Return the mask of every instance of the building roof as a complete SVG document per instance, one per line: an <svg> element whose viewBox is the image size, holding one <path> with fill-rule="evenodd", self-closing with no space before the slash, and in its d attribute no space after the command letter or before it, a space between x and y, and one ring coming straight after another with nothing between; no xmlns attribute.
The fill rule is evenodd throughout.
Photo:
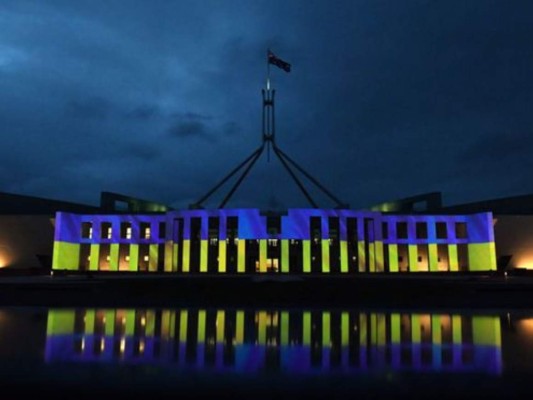
<svg viewBox="0 0 533 400"><path fill-rule="evenodd" d="M7 215L41 215L45 214L53 215L58 211L64 211L80 213L91 213L99 211L99 207L92 206L84 204L57 200L45 198L0 192L0 214Z"/></svg>

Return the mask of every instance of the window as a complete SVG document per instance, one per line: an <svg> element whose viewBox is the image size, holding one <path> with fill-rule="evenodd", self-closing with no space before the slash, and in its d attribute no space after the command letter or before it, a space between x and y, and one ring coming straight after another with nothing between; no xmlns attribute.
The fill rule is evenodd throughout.
<svg viewBox="0 0 533 400"><path fill-rule="evenodd" d="M166 236L166 226L165 222L160 222L159 225L159 239L164 239Z"/></svg>
<svg viewBox="0 0 533 400"><path fill-rule="evenodd" d="M230 243L233 240L234 245L238 243L238 218L236 217L228 217L226 223L226 236L229 240Z"/></svg>
<svg viewBox="0 0 533 400"><path fill-rule="evenodd" d="M387 222L383 222L382 225L382 238L384 239L388 239L388 224Z"/></svg>
<svg viewBox="0 0 533 400"><path fill-rule="evenodd" d="M408 235L407 224L407 222L398 222L397 225L397 238L400 239L407 239Z"/></svg>
<svg viewBox="0 0 533 400"><path fill-rule="evenodd" d="M312 241L314 244L318 244L321 238L321 221L320 217L311 217L310 220L310 234Z"/></svg>
<svg viewBox="0 0 533 400"><path fill-rule="evenodd" d="M123 222L122 224L121 222L121 238L126 239L131 239L132 233L131 223L127 222Z"/></svg>
<svg viewBox="0 0 533 400"><path fill-rule="evenodd" d="M338 240L339 238L339 234L340 222L338 217L329 217L328 220L329 235L330 243L332 243Z"/></svg>
<svg viewBox="0 0 533 400"><path fill-rule="evenodd" d="M278 235L281 231L281 217L279 216L267 216L266 220L267 224L267 232L269 236L274 236Z"/></svg>
<svg viewBox="0 0 533 400"><path fill-rule="evenodd" d="M215 217L209 217L208 222L208 236L209 242L212 246L217 245L218 241L219 231L219 218Z"/></svg>
<svg viewBox="0 0 533 400"><path fill-rule="evenodd" d="M458 222L455 224L455 228L456 238L461 239L466 239L467 237L467 232L466 223L464 222Z"/></svg>
<svg viewBox="0 0 533 400"><path fill-rule="evenodd" d="M92 237L92 223L88 222L83 222L82 225L81 233L81 237L85 239L91 239Z"/></svg>
<svg viewBox="0 0 533 400"><path fill-rule="evenodd" d="M113 210L116 211L121 212L125 212L130 211L128 202L124 201L116 200L113 205Z"/></svg>
<svg viewBox="0 0 533 400"><path fill-rule="evenodd" d="M107 222L103 222L101 225L101 238L104 239L111 239L112 237L112 227L111 223Z"/></svg>
<svg viewBox="0 0 533 400"><path fill-rule="evenodd" d="M436 235L437 239L446 239L447 237L447 227L445 222L437 222L436 225Z"/></svg>
<svg viewBox="0 0 533 400"><path fill-rule="evenodd" d="M150 223L145 222L141 222L140 226L141 230L141 237L145 239L150 239L151 235L151 232Z"/></svg>
<svg viewBox="0 0 533 400"><path fill-rule="evenodd" d="M427 223L423 222L417 222L416 225L416 238L419 239L427 239L428 235L427 230Z"/></svg>

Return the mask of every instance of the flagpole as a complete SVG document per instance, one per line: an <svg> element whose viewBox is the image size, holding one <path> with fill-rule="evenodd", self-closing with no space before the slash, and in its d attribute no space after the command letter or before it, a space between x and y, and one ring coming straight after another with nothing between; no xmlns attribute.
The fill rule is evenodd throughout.
<svg viewBox="0 0 533 400"><path fill-rule="evenodd" d="M267 53L267 77L266 88L269 92L270 88L270 68L269 55L270 51L268 48Z"/></svg>
<svg viewBox="0 0 533 400"><path fill-rule="evenodd" d="M266 91L266 97L268 101L270 98L270 60L269 62L270 49L267 49L267 70ZM270 131L270 113L268 113L267 118L267 124L266 131L269 135ZM268 142L267 145L267 162L271 161L270 160L270 142ZM265 103L264 105L264 108L263 115L265 111ZM265 125L264 127L264 134L265 132ZM263 102L265 102L265 99L263 99ZM268 109L267 112L269 111Z"/></svg>

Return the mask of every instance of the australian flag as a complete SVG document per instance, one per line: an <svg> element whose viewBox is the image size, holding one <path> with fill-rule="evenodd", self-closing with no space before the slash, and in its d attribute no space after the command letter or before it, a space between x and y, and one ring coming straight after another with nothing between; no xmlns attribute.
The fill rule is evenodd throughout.
<svg viewBox="0 0 533 400"><path fill-rule="evenodd" d="M288 63L284 61L277 57L274 53L269 50L268 51L268 62L269 64L273 64L287 72L290 72L291 68L291 64Z"/></svg>

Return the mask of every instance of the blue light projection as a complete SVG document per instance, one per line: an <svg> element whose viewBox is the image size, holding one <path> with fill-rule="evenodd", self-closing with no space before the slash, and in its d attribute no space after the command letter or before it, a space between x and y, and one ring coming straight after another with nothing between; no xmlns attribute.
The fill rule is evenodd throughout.
<svg viewBox="0 0 533 400"><path fill-rule="evenodd" d="M48 315L45 357L46 363L69 362L91 363L152 364L183 370L201 370L245 374L272 371L293 374L354 374L374 371L410 371L501 374L502 364L500 319L494 315L460 315L456 314L363 312L356 310L321 310L177 309L51 309Z"/></svg>

